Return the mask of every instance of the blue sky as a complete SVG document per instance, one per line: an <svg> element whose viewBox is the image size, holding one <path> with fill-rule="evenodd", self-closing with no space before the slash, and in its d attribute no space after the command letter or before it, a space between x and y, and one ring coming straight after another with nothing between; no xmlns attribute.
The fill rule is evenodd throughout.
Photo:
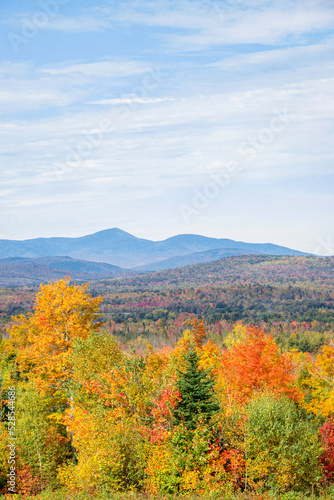
<svg viewBox="0 0 334 500"><path fill-rule="evenodd" d="M181 233L193 233L252 242L270 242L325 255L334 254L334 144L334 6L331 0L144 1L40 0L2 1L0 9L0 47L1 211L0 238L21 239L43 236L79 236L111 227L119 227L137 236L157 240Z"/></svg>

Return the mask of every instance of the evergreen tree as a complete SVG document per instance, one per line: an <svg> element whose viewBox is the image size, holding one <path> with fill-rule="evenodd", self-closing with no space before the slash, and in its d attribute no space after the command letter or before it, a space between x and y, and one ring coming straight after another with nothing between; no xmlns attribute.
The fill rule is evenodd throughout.
<svg viewBox="0 0 334 500"><path fill-rule="evenodd" d="M174 410L174 417L176 425L182 422L190 430L194 430L200 418L205 422L208 422L214 413L219 410L219 405L215 400L213 394L213 389L214 383L208 376L210 369L206 370L202 370L199 366L200 357L197 353L195 346L192 343L184 357L187 366L185 371L178 370L179 374L179 378L177 384L177 388L180 394L181 399L177 404Z"/></svg>

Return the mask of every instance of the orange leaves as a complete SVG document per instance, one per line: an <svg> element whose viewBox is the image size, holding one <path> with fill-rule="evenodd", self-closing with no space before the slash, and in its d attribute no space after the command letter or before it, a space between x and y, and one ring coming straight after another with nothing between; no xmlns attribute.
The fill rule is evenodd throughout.
<svg viewBox="0 0 334 500"><path fill-rule="evenodd" d="M150 441L153 443L167 438L172 425L173 411L177 403L180 399L180 393L175 389L171 387L166 387L168 388L163 389L159 398L156 403L156 404L151 413L154 419L151 430L150 435Z"/></svg>
<svg viewBox="0 0 334 500"><path fill-rule="evenodd" d="M278 394L285 394L297 401L301 395L295 383L294 368L292 363L285 354L280 354L278 347L272 337L255 327L248 327L246 336L243 340L235 344L229 349L223 351L221 370L230 398L231 403L241 404L245 403L257 392L269 391Z"/></svg>
<svg viewBox="0 0 334 500"><path fill-rule="evenodd" d="M30 495L36 495L42 491L43 487L40 483L41 482L39 477L33 474L33 472L29 466L23 463L21 463L17 470L17 492L25 496Z"/></svg>
<svg viewBox="0 0 334 500"><path fill-rule="evenodd" d="M196 346L200 348L204 342L207 337L207 333L204 321L201 321L196 318L192 320L189 320L189 324L191 325L193 332Z"/></svg>

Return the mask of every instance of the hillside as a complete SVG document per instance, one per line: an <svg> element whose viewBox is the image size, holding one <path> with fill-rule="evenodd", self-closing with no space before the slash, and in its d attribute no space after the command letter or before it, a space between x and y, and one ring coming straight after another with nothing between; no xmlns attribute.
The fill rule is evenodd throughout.
<svg viewBox="0 0 334 500"><path fill-rule="evenodd" d="M128 275L132 272L109 264L96 262L77 260L67 257L53 257L31 258L14 257L10 258L0 259L0 286L19 286L39 284L48 282L50 280L56 280L60 279L66 274L70 274L71 278L75 280L93 280Z"/></svg>
<svg viewBox="0 0 334 500"><path fill-rule="evenodd" d="M142 266L138 266L132 269L141 272L145 272L165 270L178 268L196 264L210 262L223 259L229 257L244 255L252 255L254 254L261 255L260 252L237 249L232 249L228 250L224 249L219 249L215 250L209 250L205 252L198 252L188 255L172 257L168 259L152 264Z"/></svg>
<svg viewBox="0 0 334 500"><path fill-rule="evenodd" d="M315 288L334 289L334 257L291 256L242 255L229 257L211 262L189 265L184 267L131 276L125 279L117 280L117 285L113 280L103 281L102 287L134 289L155 289L186 288L198 286L218 286L254 284L273 285L296 285L311 286Z"/></svg>
<svg viewBox="0 0 334 500"><path fill-rule="evenodd" d="M153 241L136 237L119 229L115 228L98 232L94 234L76 238L39 238L20 241L12 240L0 240L0 259L17 257L30 258L36 258L62 256L72 257L74 259L101 262L127 268L136 268L147 271L179 267L200 262L212 261L225 256L248 254L279 255L306 255L301 252L277 245L239 242L228 239L211 238L198 235L187 234L175 236L162 241Z"/></svg>
<svg viewBox="0 0 334 500"><path fill-rule="evenodd" d="M189 318L200 317L206 321L213 336L225 334L235 321L260 324L280 337L285 346L288 341L292 347L298 344L300 348L314 350L324 341L325 334L334 322L334 258L264 256L259 255L229 257L218 261L198 264L176 269L133 275L118 276L125 271L116 268L112 278L101 275L85 275L85 281L90 281L90 290L93 296L102 295L104 299L101 308L106 327L123 340L151 337L158 337L176 339ZM36 280L26 280L26 287L0 288L0 331L3 335L12 315L30 311L38 288ZM105 264L81 262L63 258L63 260L45 259L49 266L54 265L59 267L54 272L65 274L58 269L66 264L66 269L92 265L94 270L103 272ZM290 338L296 327L300 333L300 337Z"/></svg>

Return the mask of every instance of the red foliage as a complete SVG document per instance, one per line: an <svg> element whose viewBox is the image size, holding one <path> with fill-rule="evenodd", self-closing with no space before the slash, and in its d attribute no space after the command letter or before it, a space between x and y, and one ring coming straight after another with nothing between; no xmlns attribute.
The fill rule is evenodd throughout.
<svg viewBox="0 0 334 500"><path fill-rule="evenodd" d="M25 464L21 463L17 468L17 489L18 493L25 495L35 495L41 492L44 486L41 482L41 479L35 475L30 468L30 467Z"/></svg>
<svg viewBox="0 0 334 500"><path fill-rule="evenodd" d="M326 483L334 482L334 418L330 418L332 419L327 420L323 426L318 430L320 430L322 445L324 450L321 458L321 462L324 467L325 478Z"/></svg>
<svg viewBox="0 0 334 500"><path fill-rule="evenodd" d="M152 426L150 439L152 443L158 441L167 437L168 432L171 428L172 414L174 409L177 402L180 398L180 393L174 389L170 387L163 390L156 404L156 406L151 413L154 418L154 422Z"/></svg>

